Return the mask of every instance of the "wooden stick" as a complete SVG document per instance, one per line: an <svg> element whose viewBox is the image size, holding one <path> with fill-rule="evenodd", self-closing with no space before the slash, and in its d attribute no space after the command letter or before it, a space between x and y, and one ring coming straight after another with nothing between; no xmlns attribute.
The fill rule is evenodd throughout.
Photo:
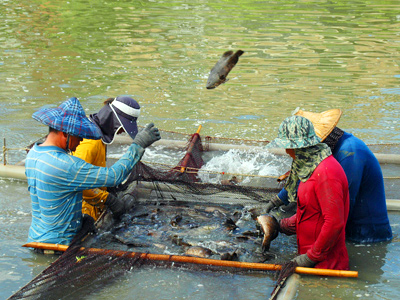
<svg viewBox="0 0 400 300"><path fill-rule="evenodd" d="M202 127L202 125L199 125L198 129L197 129L196 133L199 134Z"/></svg>
<svg viewBox="0 0 400 300"><path fill-rule="evenodd" d="M131 252L94 248L86 248L82 247L81 250L85 250L91 253L99 253L118 257L123 256L131 257L138 256L141 258L156 261L161 261L176 262L197 264L206 265L238 268L256 270L265 270L276 271L281 269L281 265L273 264L256 263L232 261L211 259L187 256L175 255L156 254L135 252ZM337 270L297 267L295 272L301 274L338 277L358 277L358 272L356 271ZM58 251L66 251L69 247L65 245L31 242L22 246L25 247Z"/></svg>
<svg viewBox="0 0 400 300"><path fill-rule="evenodd" d="M190 158L189 153L191 153L194 145L196 142L198 140L200 131L201 131L202 125L199 125L199 126L196 132L193 136L192 140L188 148L187 153L186 153L181 166L181 173L184 173L186 169L189 159Z"/></svg>

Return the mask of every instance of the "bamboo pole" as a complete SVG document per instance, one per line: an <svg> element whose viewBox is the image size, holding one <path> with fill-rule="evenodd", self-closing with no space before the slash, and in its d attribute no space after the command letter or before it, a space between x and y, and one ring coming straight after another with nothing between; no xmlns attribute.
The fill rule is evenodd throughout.
<svg viewBox="0 0 400 300"><path fill-rule="evenodd" d="M396 199L386 199L387 210L390 211L400 211L400 200Z"/></svg>
<svg viewBox="0 0 400 300"><path fill-rule="evenodd" d="M162 261L186 263L215 266L239 268L243 269L276 271L281 269L281 265L273 264L256 263L232 261L211 259L187 256L175 255L156 254L135 252L129 252L117 250L113 250L94 248L86 248L82 247L81 250L85 250L94 254L99 253L118 257L123 256L131 257L138 256L141 258L156 261ZM358 272L356 271L337 270L297 267L295 272L301 274L338 277L358 277ZM22 246L25 247L29 247L38 249L42 249L58 251L66 251L69 247L65 245L31 242Z"/></svg>
<svg viewBox="0 0 400 300"><path fill-rule="evenodd" d="M16 179L25 180L27 179L25 173L25 166L7 165L1 165L0 163L0 177L7 178L11 178Z"/></svg>

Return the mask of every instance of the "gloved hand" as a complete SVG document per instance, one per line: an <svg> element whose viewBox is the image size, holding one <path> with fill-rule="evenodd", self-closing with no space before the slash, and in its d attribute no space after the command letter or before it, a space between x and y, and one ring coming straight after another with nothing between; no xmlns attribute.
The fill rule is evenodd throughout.
<svg viewBox="0 0 400 300"><path fill-rule="evenodd" d="M269 213L274 207L275 209L275 205L270 201L270 203L269 201L265 207L266 211L266 213Z"/></svg>
<svg viewBox="0 0 400 300"><path fill-rule="evenodd" d="M146 148L156 141L160 139L161 139L161 137L158 128L154 127L154 123L150 123L136 135L133 141L133 143L134 143L142 147L142 148Z"/></svg>
<svg viewBox="0 0 400 300"><path fill-rule="evenodd" d="M134 195L131 193L126 193L128 194L124 194L121 198L122 203L123 202L125 212L127 212L133 209L136 203L136 199Z"/></svg>
<svg viewBox="0 0 400 300"><path fill-rule="evenodd" d="M109 193L106 199L105 205L111 210L115 218L119 218L126 210L125 208L124 201L114 196L113 194Z"/></svg>
<svg viewBox="0 0 400 300"><path fill-rule="evenodd" d="M86 229L88 233L92 233L96 234L97 232L97 230L95 226L95 222L93 218L90 215L84 214L82 216L82 227L85 231Z"/></svg>
<svg viewBox="0 0 400 300"><path fill-rule="evenodd" d="M296 227L295 223L291 222L291 218L284 218L279 220L279 232L283 233L290 236L291 235L295 235L296 233Z"/></svg>
<svg viewBox="0 0 400 300"><path fill-rule="evenodd" d="M282 200L276 195L275 197L270 200L266 206L266 213L268 213L273 209L278 207L284 204Z"/></svg>
<svg viewBox="0 0 400 300"><path fill-rule="evenodd" d="M308 254L303 254L295 257L292 261L293 261L298 265L296 266L303 267L313 267L318 263L313 261L306 255Z"/></svg>

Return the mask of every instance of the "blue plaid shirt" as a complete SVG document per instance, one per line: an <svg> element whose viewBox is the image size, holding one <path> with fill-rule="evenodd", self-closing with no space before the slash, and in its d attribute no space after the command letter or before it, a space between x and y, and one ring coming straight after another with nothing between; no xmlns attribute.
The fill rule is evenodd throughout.
<svg viewBox="0 0 400 300"><path fill-rule="evenodd" d="M32 221L29 231L28 242L42 242L68 245L72 239L81 228L82 212L82 191L93 188L115 186L125 180L135 165L141 158L144 152L143 148L135 144L131 145L126 153L110 168L98 167L90 164L81 159L68 154L63 149L53 146L40 146L36 145L29 151L25 164L25 173L27 177L32 206Z"/></svg>

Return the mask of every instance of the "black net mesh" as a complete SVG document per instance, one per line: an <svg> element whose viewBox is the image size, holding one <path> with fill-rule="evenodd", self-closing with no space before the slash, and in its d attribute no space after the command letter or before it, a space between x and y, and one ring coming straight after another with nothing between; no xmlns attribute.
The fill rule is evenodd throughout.
<svg viewBox="0 0 400 300"><path fill-rule="evenodd" d="M172 265L167 261L159 261L145 257L144 253L155 253L252 262L263 262L271 258L260 252L262 237L255 221L256 216L264 212L262 203L269 201L280 189L250 187L230 182L226 184L203 183L199 180L198 171L204 163L202 157L203 148L199 134L194 134L190 138L186 148L186 154L175 168L162 165L150 166L141 162L137 164L127 181L113 190L120 197L131 203L131 209L117 221L108 210L97 223L97 234L91 234L92 226L86 224L71 244L67 251L39 275L8 299L69 299L77 295L82 297L92 289L103 287L114 279L143 265L154 264L158 266ZM175 262L174 266L202 269L222 269L204 265L195 265Z"/></svg>

